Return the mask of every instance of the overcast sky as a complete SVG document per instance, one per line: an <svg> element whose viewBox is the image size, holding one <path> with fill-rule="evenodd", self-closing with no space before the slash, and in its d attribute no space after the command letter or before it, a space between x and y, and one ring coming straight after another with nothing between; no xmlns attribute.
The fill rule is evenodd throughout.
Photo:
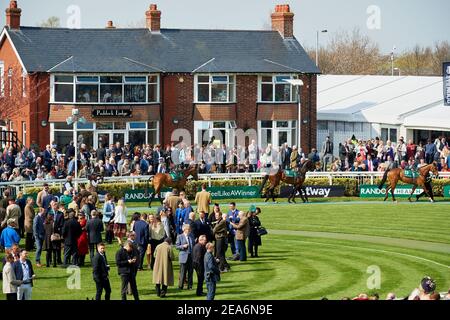
<svg viewBox="0 0 450 320"><path fill-rule="evenodd" d="M329 33L320 36L320 44L325 45L330 38L333 32L352 29L357 27L379 44L382 51L388 54L394 45L399 53L417 44L430 45L439 40L450 40L450 0L299 0L295 1L283 0L148 0L17 0L22 10L22 25L35 26L52 15L59 17L63 27L74 22L75 11L79 9L81 28L96 28L105 26L107 20L113 20L116 25L124 27L135 25L143 21L147 9L151 3L157 3L162 13L162 28L234 29L247 29L256 30L268 28L270 24L270 14L276 4L290 4L291 10L295 13L294 24L294 34L304 46L313 47L316 43L316 30L327 29ZM2 8L1 25L5 25L5 14ZM7 0L1 0L2 5L6 7Z"/></svg>

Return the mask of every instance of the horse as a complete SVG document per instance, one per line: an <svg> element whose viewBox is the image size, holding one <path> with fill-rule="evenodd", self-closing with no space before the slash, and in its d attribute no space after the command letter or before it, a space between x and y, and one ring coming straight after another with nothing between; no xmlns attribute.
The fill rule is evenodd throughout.
<svg viewBox="0 0 450 320"><path fill-rule="evenodd" d="M293 189L288 199L288 202L291 203L291 198L294 203L296 203L295 198L297 192L299 192L302 199L303 203L308 202L308 198L306 193L306 189L302 186L306 178L306 173L309 171L313 171L317 169L317 165L311 160L309 159L305 161L300 169L297 177L290 177L286 175L285 171L280 168L275 174L265 176L265 177L259 191L260 195L268 179L270 181L270 185L266 192L266 197L265 202L267 202L271 195L273 202L277 201L275 199L274 190L280 183L282 181L287 184L293 185Z"/></svg>
<svg viewBox="0 0 450 320"><path fill-rule="evenodd" d="M145 193L145 195L148 195L149 182L153 181L154 192L151 194L149 202L149 209L156 194L157 195L162 205L163 200L161 197L160 193L163 187L167 187L176 188L179 190L183 190L187 182L189 176L192 176L194 180L198 181L198 170L197 165L192 165L187 168L182 170L181 169L182 176L177 180L173 180L171 175L168 173L158 173L151 177L147 182Z"/></svg>
<svg viewBox="0 0 450 320"><path fill-rule="evenodd" d="M434 199L432 191L431 184L427 180L430 170L434 176L438 177L438 171L437 166L435 161L418 169L419 174L420 174L418 178L410 178L405 176L404 170L400 168L388 169L386 170L380 183L377 187L381 190L387 179L389 179L389 183L386 188L386 194L384 200L385 202L388 197L388 192L391 191L393 201L395 201L394 191L399 180L408 184L412 184L413 186L412 191L408 199L411 203L411 198L414 193L415 189L419 186L423 187L424 192L422 194L415 196L417 201L422 195L426 194L431 197L431 202L434 202Z"/></svg>

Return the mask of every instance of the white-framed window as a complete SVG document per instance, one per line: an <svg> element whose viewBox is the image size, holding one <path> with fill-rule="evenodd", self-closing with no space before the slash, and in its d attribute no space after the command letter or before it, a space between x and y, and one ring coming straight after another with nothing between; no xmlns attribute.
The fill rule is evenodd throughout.
<svg viewBox="0 0 450 320"><path fill-rule="evenodd" d="M2 61L0 61L0 97L4 97L5 93L5 73L4 62Z"/></svg>
<svg viewBox="0 0 450 320"><path fill-rule="evenodd" d="M195 76L195 102L202 103L224 103L235 102L235 75L204 75L200 74Z"/></svg>
<svg viewBox="0 0 450 320"><path fill-rule="evenodd" d="M22 144L25 145L26 145L26 137L27 129L26 122L23 121L22 124Z"/></svg>
<svg viewBox="0 0 450 320"><path fill-rule="evenodd" d="M22 95L25 99L27 95L26 89L27 91L26 82L27 78L27 74L24 70L22 73Z"/></svg>
<svg viewBox="0 0 450 320"><path fill-rule="evenodd" d="M9 94L10 98L12 96L13 84L12 78L13 76L13 69L11 68L8 69L8 73L9 89Z"/></svg>
<svg viewBox="0 0 450 320"><path fill-rule="evenodd" d="M278 121L266 120L258 121L258 139L260 147L266 148L270 143L274 148L280 147L283 143L288 143L289 146L294 146L297 142L297 121L293 120Z"/></svg>
<svg viewBox="0 0 450 320"><path fill-rule="evenodd" d="M149 75L52 75L51 80L51 102L58 103L97 104L129 104L152 103L158 103L160 98L159 91L159 75L155 74Z"/></svg>
<svg viewBox="0 0 450 320"><path fill-rule="evenodd" d="M398 142L397 141L397 132L398 132L397 128L389 127L382 127L381 130L381 141L382 139L385 143L388 139L389 140L394 143Z"/></svg>
<svg viewBox="0 0 450 320"><path fill-rule="evenodd" d="M299 77L295 75L262 75L258 77L258 98L259 102L268 102L272 103L287 102L297 102L298 99L297 94L297 87L290 85L286 80L292 79L296 79Z"/></svg>

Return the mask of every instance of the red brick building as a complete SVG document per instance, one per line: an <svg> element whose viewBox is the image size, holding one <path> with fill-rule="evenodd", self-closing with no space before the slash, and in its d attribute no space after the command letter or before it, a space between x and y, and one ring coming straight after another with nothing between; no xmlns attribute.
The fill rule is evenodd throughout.
<svg viewBox="0 0 450 320"><path fill-rule="evenodd" d="M160 29L161 13L154 4L146 11L147 29L118 29L109 21L105 29L76 29L25 27L20 25L21 11L14 0L6 10L7 23L0 37L0 72L1 76L0 129L16 131L21 141L28 147L34 140L42 147L54 140L61 147L73 139L73 125L67 125L66 120L76 107L88 122L76 125L76 139L95 148L101 143L127 142L134 143L166 143L179 140L179 134L171 135L177 129L186 129L192 144L209 141L213 135L217 143L234 144L237 139L237 130L255 129L259 145L300 144L306 152L316 145L316 76L320 72L293 35L293 15L288 5L277 5L272 16L272 31L164 29ZM288 81L296 79L303 81L300 92Z"/></svg>

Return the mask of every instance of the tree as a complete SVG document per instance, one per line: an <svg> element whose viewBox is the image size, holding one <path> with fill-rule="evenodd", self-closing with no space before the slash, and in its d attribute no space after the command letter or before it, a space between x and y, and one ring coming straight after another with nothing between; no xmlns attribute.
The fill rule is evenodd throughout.
<svg viewBox="0 0 450 320"><path fill-rule="evenodd" d="M51 16L46 20L42 21L39 25L39 27L46 28L57 28L61 26L60 22L60 18L55 16Z"/></svg>
<svg viewBox="0 0 450 320"><path fill-rule="evenodd" d="M443 41L441 42L437 42L435 43L434 50L432 58L432 71L434 75L442 75L443 69L442 70L444 61L445 62L449 62L450 60L450 43L447 41Z"/></svg>

